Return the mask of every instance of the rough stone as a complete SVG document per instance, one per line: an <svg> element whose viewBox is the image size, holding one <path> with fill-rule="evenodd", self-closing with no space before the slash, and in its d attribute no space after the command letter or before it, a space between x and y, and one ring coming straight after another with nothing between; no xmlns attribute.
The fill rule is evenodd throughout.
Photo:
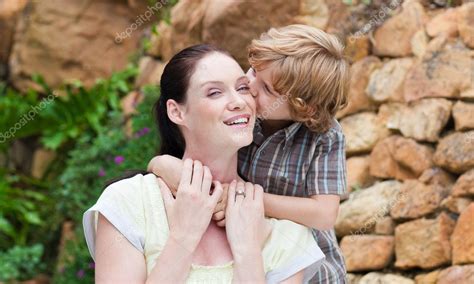
<svg viewBox="0 0 474 284"><path fill-rule="evenodd" d="M400 180L410 179L419 177L424 171L432 166L433 149L427 146L419 144L412 139L395 135L387 138L377 143L370 155L370 175L380 178L394 178Z"/></svg>
<svg viewBox="0 0 474 284"><path fill-rule="evenodd" d="M448 196L449 192L449 188L446 188L439 185L427 185L417 180L406 180L400 190L400 195L401 197L399 201L395 203L390 212L391 216L395 219L415 219L432 213L436 211L444 198Z"/></svg>
<svg viewBox="0 0 474 284"><path fill-rule="evenodd" d="M432 37L443 35L450 37L456 37L458 34L457 17L458 19L458 9L454 8L450 8L445 11L437 15L429 21L426 25L426 31L429 36Z"/></svg>
<svg viewBox="0 0 474 284"><path fill-rule="evenodd" d="M453 233L451 237L452 253L452 260L453 264L474 264L474 203L471 203L466 209L462 211L457 222Z"/></svg>
<svg viewBox="0 0 474 284"><path fill-rule="evenodd" d="M341 241L340 246L345 258L347 270L349 272L379 270L388 266L394 254L394 236L355 235L353 236L345 236Z"/></svg>
<svg viewBox="0 0 474 284"><path fill-rule="evenodd" d="M402 5L402 11L398 14L393 16L385 21L375 32L374 37L375 42L373 50L376 55L383 56L399 57L408 56L412 53L411 46L411 39L418 30L422 28L427 19L423 7L420 3L413 1L408 1Z"/></svg>
<svg viewBox="0 0 474 284"><path fill-rule="evenodd" d="M411 40L411 46L413 54L419 59L422 59L426 51L428 46L429 38L426 33L424 29L420 29L420 30L416 32L413 36Z"/></svg>
<svg viewBox="0 0 474 284"><path fill-rule="evenodd" d="M376 272L370 272L362 277L359 282L359 284L378 284L382 283L385 284L412 284L416 283L413 280L403 276L394 274L384 274Z"/></svg>
<svg viewBox="0 0 474 284"><path fill-rule="evenodd" d="M441 271L439 275L437 284L470 284L474 283L474 265L466 265L462 266L452 266Z"/></svg>
<svg viewBox="0 0 474 284"><path fill-rule="evenodd" d="M459 177L454 186L452 191L452 195L455 196L467 196L474 197L474 169L471 169Z"/></svg>
<svg viewBox="0 0 474 284"><path fill-rule="evenodd" d="M474 129L474 103L470 103L459 101L454 104L454 105L452 110L455 123L455 128L457 131L462 130L469 130Z"/></svg>
<svg viewBox="0 0 474 284"><path fill-rule="evenodd" d="M471 51L458 41L452 40L448 41L443 37L439 37L434 39L430 42L422 60L416 62L407 73L404 84L404 97L405 101L413 101L428 97L440 97L449 98L458 97L464 92L474 87L474 82L472 82L470 77L465 74L474 74L474 64L472 64L473 59Z"/></svg>
<svg viewBox="0 0 474 284"><path fill-rule="evenodd" d="M471 48L474 48L474 3L467 3L460 7L459 11L458 24L459 33L465 44Z"/></svg>
<svg viewBox="0 0 474 284"><path fill-rule="evenodd" d="M380 235L393 235L394 233L395 227L395 223L391 217L387 216L385 217L383 217L376 221L374 232L375 234Z"/></svg>
<svg viewBox="0 0 474 284"><path fill-rule="evenodd" d="M162 73L166 64L162 62L146 56L141 58L139 64L139 74L135 82L135 86L138 88L148 84L159 85Z"/></svg>
<svg viewBox="0 0 474 284"><path fill-rule="evenodd" d="M353 234L364 234L373 232L377 220L387 216L393 203L397 200L399 189L401 184L396 181L385 181L376 184L369 188L351 193L349 199L340 205L338 217L335 226L337 236L343 236Z"/></svg>
<svg viewBox="0 0 474 284"><path fill-rule="evenodd" d="M438 166L446 169L451 172L461 174L474 167L474 131L464 132L465 133L455 132L441 139L438 144L433 159L434 163Z"/></svg>
<svg viewBox="0 0 474 284"><path fill-rule="evenodd" d="M354 63L351 67L351 76L349 88L348 99L348 105L337 113L337 118L343 117L360 111L371 110L375 109L375 104L370 100L365 91L371 74L375 69L381 66L381 61L376 57L372 56L368 56Z"/></svg>
<svg viewBox="0 0 474 284"><path fill-rule="evenodd" d="M355 189L364 188L372 184L376 180L369 173L370 158L366 155L367 156L356 156L348 158L346 162L347 172L347 179L348 193Z"/></svg>
<svg viewBox="0 0 474 284"><path fill-rule="evenodd" d="M35 73L41 74L47 83L54 88L65 82L80 80L86 86L90 86L99 78L109 77L114 71L122 70L128 63L128 56L135 52L143 29L149 24L140 19L141 24L137 23L137 16L146 11L146 3L141 1L139 6L131 7L124 2L118 2L113 0L91 1L86 6L80 1L48 0L50 1L31 1L27 10L28 14L21 16L15 35L15 40L9 62L10 70L10 80L17 89L25 91L29 88L38 88L30 78Z"/></svg>
<svg viewBox="0 0 474 284"><path fill-rule="evenodd" d="M378 141L388 136L389 132L377 118L376 113L366 112L362 112L343 118L340 122L346 138L346 153L349 155L370 152Z"/></svg>
<svg viewBox="0 0 474 284"><path fill-rule="evenodd" d="M402 269L407 269L419 267L423 269L429 269L450 263L451 259L451 246L449 240L453 230L455 222L448 217L445 213L441 213L436 219L420 219L404 223L396 227L395 232L395 250L396 258L395 267Z"/></svg>
<svg viewBox="0 0 474 284"><path fill-rule="evenodd" d="M413 138L419 141L437 142L439 138L439 135L444 128L448 121L451 113L452 103L445 99L423 99L409 104L409 105L402 109L399 119L399 129L403 136Z"/></svg>
<svg viewBox="0 0 474 284"><path fill-rule="evenodd" d="M366 89L366 92L369 98L378 103L391 102L403 102L404 100L403 92L404 92L403 86L406 75L415 61L411 58L400 58L391 60L385 63L381 68L376 70L371 74L369 82Z"/></svg>
<svg viewBox="0 0 474 284"><path fill-rule="evenodd" d="M422 274L417 275L415 278L415 283L418 284L436 284L437 282L438 276L440 272L440 270L435 270L433 271L428 273Z"/></svg>
<svg viewBox="0 0 474 284"><path fill-rule="evenodd" d="M471 199L462 197L458 197L448 196L441 203L441 207L450 211L454 213L459 214L473 202Z"/></svg>

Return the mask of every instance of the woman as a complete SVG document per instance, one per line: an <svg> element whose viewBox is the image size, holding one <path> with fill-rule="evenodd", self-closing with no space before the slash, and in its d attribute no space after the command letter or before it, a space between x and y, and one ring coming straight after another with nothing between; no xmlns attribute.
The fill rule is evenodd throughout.
<svg viewBox="0 0 474 284"><path fill-rule="evenodd" d="M162 141L161 152L185 159L185 166L180 180L179 191L175 200L164 182L151 175L139 175L117 182L106 188L96 204L84 214L84 230L89 249L96 262L96 282L146 283L207 282L221 283L240 282L300 283L307 281L314 275L323 256L308 228L289 221L264 218L263 210L262 187L242 182L237 173L237 150L251 143L255 116L255 103L249 92L248 79L237 63L225 52L209 45L198 45L186 49L174 56L166 66L161 79L161 96L156 108ZM219 227L211 219L214 208L222 193L222 187L218 181L211 187L212 179L230 183L226 212L227 223L225 229ZM193 163L190 159L202 161L207 167L198 162Z"/></svg>

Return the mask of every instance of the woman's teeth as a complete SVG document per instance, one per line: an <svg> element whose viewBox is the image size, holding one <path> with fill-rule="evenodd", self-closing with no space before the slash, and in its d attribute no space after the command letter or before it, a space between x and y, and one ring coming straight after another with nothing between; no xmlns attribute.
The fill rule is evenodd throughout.
<svg viewBox="0 0 474 284"><path fill-rule="evenodd" d="M248 123L248 118L240 118L238 119L228 123L225 124L229 125L242 124L244 124Z"/></svg>

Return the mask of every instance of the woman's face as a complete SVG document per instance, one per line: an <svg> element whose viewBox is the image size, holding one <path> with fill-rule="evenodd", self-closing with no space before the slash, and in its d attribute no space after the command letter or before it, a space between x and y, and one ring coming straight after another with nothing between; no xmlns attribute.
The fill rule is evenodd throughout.
<svg viewBox="0 0 474 284"><path fill-rule="evenodd" d="M187 145L212 145L217 152L220 147L238 149L250 144L253 138L253 131L255 120L255 102L249 91L249 80L237 62L230 57L221 53L215 52L205 56L197 64L194 73L191 77L183 112L183 132Z"/></svg>
<svg viewBox="0 0 474 284"><path fill-rule="evenodd" d="M249 78L250 82L251 93L255 96L257 113L258 117L264 120L291 120L291 114L287 96L279 94L278 92L273 89L272 83L273 67L269 65L268 67L258 72L254 69L250 68L247 73L247 77Z"/></svg>

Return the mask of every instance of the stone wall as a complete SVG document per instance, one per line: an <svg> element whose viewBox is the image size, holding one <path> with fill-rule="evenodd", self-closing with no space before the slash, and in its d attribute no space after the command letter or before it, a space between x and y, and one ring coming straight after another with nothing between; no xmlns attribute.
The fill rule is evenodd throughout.
<svg viewBox="0 0 474 284"><path fill-rule="evenodd" d="M249 1L182 0L171 10L171 24L158 23L158 33L150 38L151 46L140 60L140 74L136 81L137 88L145 84L158 82L165 63L177 51L188 45L204 42L218 44L229 50L245 69L248 65L246 58L246 46L270 27L298 23L312 25L337 35L346 45L346 53L351 63L350 103L337 114L345 132L347 144L348 197L341 205L336 232L346 259L351 283L474 283L474 116L474 2L467 0L444 1L437 0L372 0L370 5L354 0L352 5L343 4L341 0ZM41 73L51 86L72 79L80 79L87 84L124 67L130 54L135 53L147 24L140 25L129 37L117 41L117 35L129 28L146 9L144 0L62 1L13 1L0 1L0 78L8 72L11 84L22 91L34 86L28 77L35 73Z"/></svg>
<svg viewBox="0 0 474 284"><path fill-rule="evenodd" d="M310 24L336 34L347 45L346 52L351 64L350 104L337 115L345 132L347 144L348 184L348 197L341 205L335 231L346 259L351 283L474 283L474 118L474 3L452 2L456 6L446 7L447 1L375 1L369 6L361 4L345 5L340 1L307 0L293 1L252 2L252 7L245 1L236 1L223 6L215 5L215 1L189 1L183 0L173 9L171 25L160 24L160 37L153 37L149 56L142 59L140 82L158 82L164 64L174 53L188 45L204 42L217 43L230 51L245 69L248 65L245 48L251 40L270 27L298 23Z"/></svg>

